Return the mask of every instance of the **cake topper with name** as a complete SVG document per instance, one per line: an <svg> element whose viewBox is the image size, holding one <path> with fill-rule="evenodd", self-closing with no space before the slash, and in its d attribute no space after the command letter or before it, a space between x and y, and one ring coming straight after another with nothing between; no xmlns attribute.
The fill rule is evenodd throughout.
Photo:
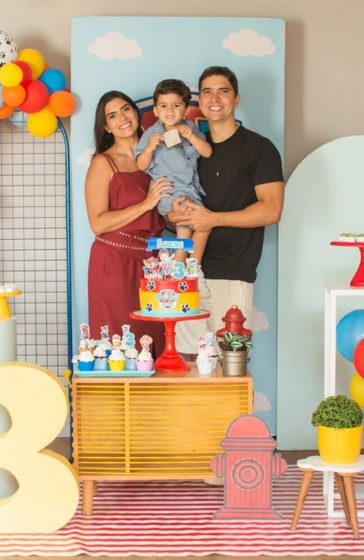
<svg viewBox="0 0 364 560"><path fill-rule="evenodd" d="M158 258L153 256L147 259L143 260L144 265L143 269L145 278L150 279L165 279L169 277L180 280L186 277L193 278L197 277L197 260L194 258L187 258L186 263L176 262L174 257L174 253L170 253L171 250L187 250L192 253L193 241L188 239L170 238L150 238L148 241L148 246L147 250L152 250L159 249Z"/></svg>
<svg viewBox="0 0 364 560"><path fill-rule="evenodd" d="M194 242L190 239L180 238L160 238L152 237L147 240L147 251L151 251L156 250L165 249L173 251L180 250L184 250L190 253L193 253L193 246Z"/></svg>

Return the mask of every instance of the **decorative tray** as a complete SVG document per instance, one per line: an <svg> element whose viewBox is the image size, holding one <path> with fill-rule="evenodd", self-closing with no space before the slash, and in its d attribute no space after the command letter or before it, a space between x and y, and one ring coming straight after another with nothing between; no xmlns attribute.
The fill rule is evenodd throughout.
<svg viewBox="0 0 364 560"><path fill-rule="evenodd" d="M73 369L74 375L79 377L92 378L124 377L128 378L137 377L148 377L152 376L155 372L154 368L149 371L127 370L117 371L119 370L109 370L111 369L103 370L80 371L76 364Z"/></svg>

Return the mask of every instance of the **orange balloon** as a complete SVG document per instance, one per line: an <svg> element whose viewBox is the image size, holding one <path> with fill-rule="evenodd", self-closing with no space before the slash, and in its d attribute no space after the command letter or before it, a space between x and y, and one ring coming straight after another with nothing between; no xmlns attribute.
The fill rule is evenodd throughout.
<svg viewBox="0 0 364 560"><path fill-rule="evenodd" d="M0 109L0 119L5 119L11 115L14 112L15 108L16 107L11 107L8 105L4 103L2 107Z"/></svg>
<svg viewBox="0 0 364 560"><path fill-rule="evenodd" d="M14 87L3 87L2 92L2 96L5 103L11 107L16 107L21 104L22 104L26 96L26 92L23 86L20 84Z"/></svg>
<svg viewBox="0 0 364 560"><path fill-rule="evenodd" d="M58 117L68 117L74 112L76 105L75 99L71 93L63 90L61 91L57 91L50 95L50 98L48 104L49 109Z"/></svg>

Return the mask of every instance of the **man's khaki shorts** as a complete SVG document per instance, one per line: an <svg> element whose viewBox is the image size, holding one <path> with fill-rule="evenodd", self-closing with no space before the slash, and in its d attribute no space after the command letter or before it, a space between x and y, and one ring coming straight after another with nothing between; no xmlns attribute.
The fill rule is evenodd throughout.
<svg viewBox="0 0 364 560"><path fill-rule="evenodd" d="M214 332L226 326L222 319L233 305L237 305L247 319L244 324L244 327L251 328L252 322L252 315L254 284L235 280L212 280L207 279L206 282L211 294L209 298L201 298L200 305L201 310L206 310L210 312L210 317L206 319L183 321L176 323L176 347L178 352L186 354L198 354L198 344L197 340L198 336L205 336L206 332Z"/></svg>

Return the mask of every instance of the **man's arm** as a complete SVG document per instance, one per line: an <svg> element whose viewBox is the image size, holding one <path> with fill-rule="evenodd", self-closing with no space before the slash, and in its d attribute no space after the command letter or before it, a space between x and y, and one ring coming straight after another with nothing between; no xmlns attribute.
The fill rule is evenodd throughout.
<svg viewBox="0 0 364 560"><path fill-rule="evenodd" d="M273 182L268 184L257 185L255 189L258 201L242 210L227 212L213 212L188 200L186 201L185 205L181 207L174 203L172 207L172 211L168 214L168 220L177 225L189 225L196 231L205 231L215 227L251 228L265 226L280 222L284 199L284 182ZM180 211L185 206L193 211L188 214Z"/></svg>

